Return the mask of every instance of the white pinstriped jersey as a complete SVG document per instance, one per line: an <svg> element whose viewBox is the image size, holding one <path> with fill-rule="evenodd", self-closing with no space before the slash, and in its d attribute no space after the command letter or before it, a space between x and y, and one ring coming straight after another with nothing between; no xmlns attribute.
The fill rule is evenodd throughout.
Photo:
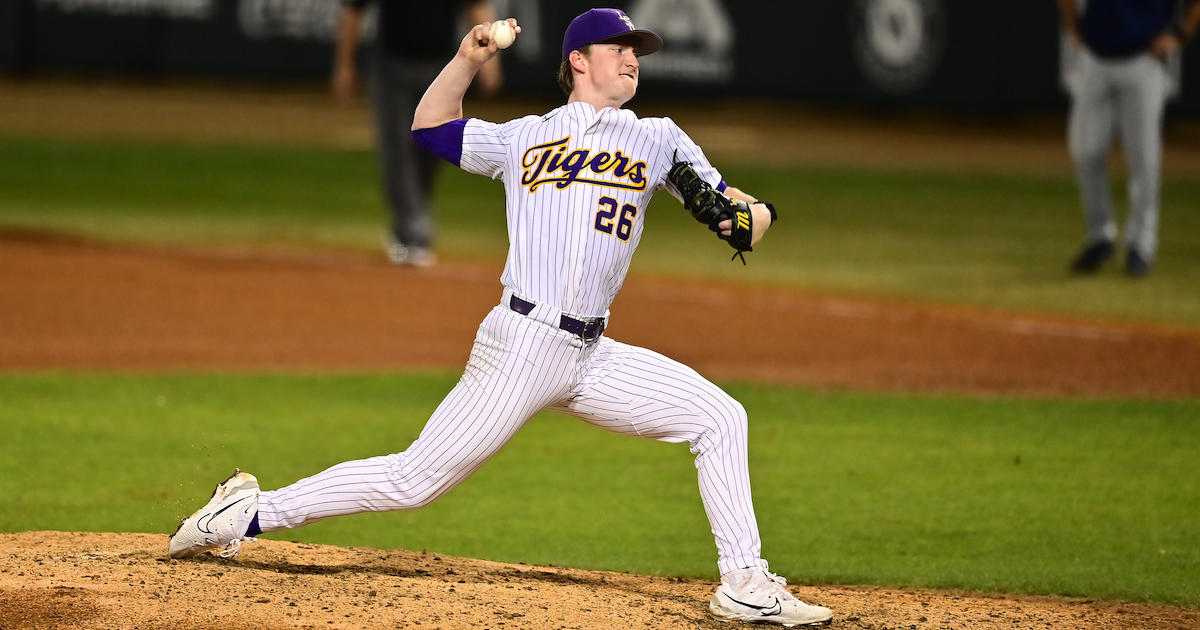
<svg viewBox="0 0 1200 630"><path fill-rule="evenodd" d="M665 179L675 159L691 162L697 173L716 188L722 178L695 143L669 118L638 118L631 110L606 108L596 112L591 104L573 101L542 116L529 116L498 124L470 118L464 128L460 166L466 171L504 181L510 248L501 282L519 295L578 317L608 317L608 308L622 286L643 229L645 209L654 193L665 187L676 197L680 195Z"/></svg>

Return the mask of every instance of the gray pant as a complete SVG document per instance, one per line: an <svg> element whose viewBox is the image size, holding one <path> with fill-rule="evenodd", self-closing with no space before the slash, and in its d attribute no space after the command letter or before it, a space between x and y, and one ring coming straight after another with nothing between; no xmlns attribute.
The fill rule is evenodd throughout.
<svg viewBox="0 0 1200 630"><path fill-rule="evenodd" d="M1108 156L1115 136L1119 136L1129 173L1129 210L1125 230L1125 244L1152 262L1157 248L1163 111L1171 79L1163 62L1147 53L1123 60L1101 59L1086 51L1080 51L1077 80L1071 85L1072 101L1068 131L1068 141L1087 222L1088 243L1117 240L1117 229L1108 178Z"/></svg>
<svg viewBox="0 0 1200 630"><path fill-rule="evenodd" d="M434 238L434 224L429 211L429 201L439 158L417 147L411 136L411 129L417 104L425 91L442 69L444 62L411 61L377 53L370 58L369 84L374 112L382 182L392 221L392 236L403 245L430 248Z"/></svg>

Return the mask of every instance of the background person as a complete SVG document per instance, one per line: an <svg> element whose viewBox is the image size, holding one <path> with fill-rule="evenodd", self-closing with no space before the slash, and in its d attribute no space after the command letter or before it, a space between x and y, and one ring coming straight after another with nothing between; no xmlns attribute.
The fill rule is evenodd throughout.
<svg viewBox="0 0 1200 630"><path fill-rule="evenodd" d="M391 226L384 243L390 260L397 264L424 267L434 264L435 225L430 212L430 199L439 159L415 147L410 130L417 103L457 46L460 19L471 25L495 20L491 3L485 0L343 0L331 82L334 94L340 103L347 105L354 103L360 88L356 62L365 9L372 1L378 9L375 41L367 60L368 82L377 134L377 148L385 200L391 216ZM476 81L479 91L486 95L494 94L502 85L501 62L497 59L481 68Z"/></svg>
<svg viewBox="0 0 1200 630"><path fill-rule="evenodd" d="M1148 275L1156 258L1159 216L1163 110L1174 81L1167 68L1166 58L1177 53L1200 25L1200 2L1181 0L1058 0L1064 32L1074 55L1067 84L1072 100L1068 124L1068 141L1086 218L1086 245L1070 266L1075 273L1093 273L1115 256L1115 243L1118 233L1108 181L1108 155L1115 135L1120 138L1129 173L1129 210L1124 234L1126 272L1137 277ZM1178 22L1182 1L1190 4Z"/></svg>

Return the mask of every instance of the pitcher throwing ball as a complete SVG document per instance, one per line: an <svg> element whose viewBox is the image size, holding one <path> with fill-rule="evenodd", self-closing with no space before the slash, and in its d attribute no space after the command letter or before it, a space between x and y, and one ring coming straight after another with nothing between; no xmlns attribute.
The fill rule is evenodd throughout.
<svg viewBox="0 0 1200 630"><path fill-rule="evenodd" d="M537 412L550 408L620 434L688 444L695 458L702 500L716 541L721 582L709 606L716 619L798 625L828 622L831 611L796 599L762 559L747 463L747 415L742 405L688 367L652 351L604 337L610 305L622 285L643 230L645 210L653 194L663 188L684 202L686 209L740 252L750 251L774 220L774 208L726 184L698 147L670 118L640 118L623 106L637 93L640 56L657 51L663 42L655 33L636 29L623 11L595 8L575 18L564 35L560 80L569 102L547 113L499 124L462 117L462 99L476 71L499 51L488 35L490 24L475 25L416 109L413 132L418 144L466 171L504 181L510 248L502 278L503 296L481 324L464 375L434 413L416 441L404 452L341 464L278 490L260 493L255 477L240 471L219 486L208 505L184 521L170 540L170 556L183 559L209 550L235 556L242 542L260 533L294 528L332 516L422 507L454 487L485 463Z"/></svg>

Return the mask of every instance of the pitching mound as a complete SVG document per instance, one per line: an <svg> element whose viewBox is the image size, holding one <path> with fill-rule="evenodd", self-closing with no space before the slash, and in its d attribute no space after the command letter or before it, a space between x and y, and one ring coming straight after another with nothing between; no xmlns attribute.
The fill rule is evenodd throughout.
<svg viewBox="0 0 1200 630"><path fill-rule="evenodd" d="M337 628L370 628L578 630L624 628L734 628L708 618L707 603L716 585L712 582L488 562L419 552L345 548L264 540L245 546L238 559L227 561L209 555L179 562L166 558L166 535L31 532L0 535L0 628L7 630L53 629L153 630ZM975 629L1054 628L1062 630L1105 628L1200 628L1200 614L1169 607L1057 598L1025 597L898 589L790 586L797 597L834 608L834 625L847 628Z"/></svg>

